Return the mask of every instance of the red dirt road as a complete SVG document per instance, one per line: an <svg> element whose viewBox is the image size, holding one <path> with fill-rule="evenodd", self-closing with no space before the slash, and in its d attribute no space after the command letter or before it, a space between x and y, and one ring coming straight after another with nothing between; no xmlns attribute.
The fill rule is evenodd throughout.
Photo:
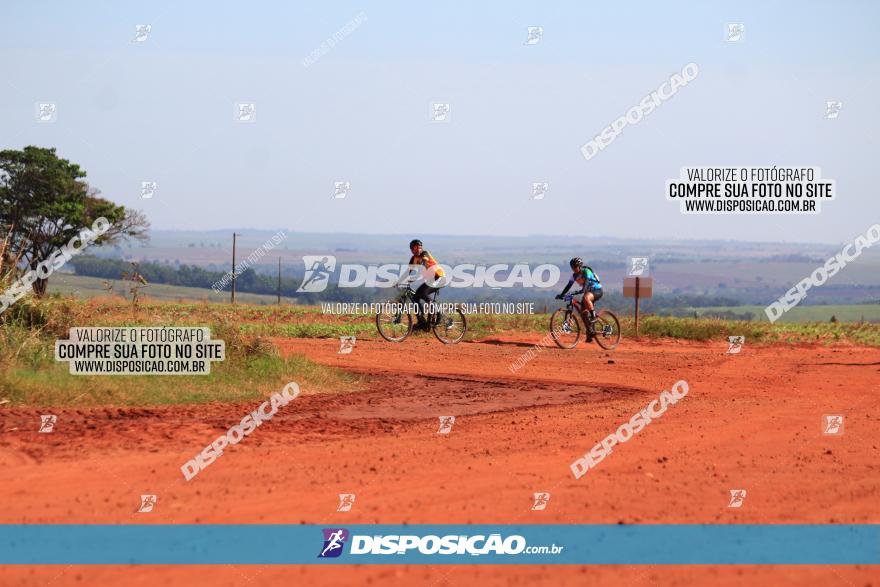
<svg viewBox="0 0 880 587"><path fill-rule="evenodd" d="M316 362L370 375L365 389L355 393L312 393L310 389L188 483L179 467L253 408L252 404L123 409L59 410L55 432L38 435L40 409L3 410L0 459L5 475L0 491L0 523L582 523L880 523L880 405L880 348L746 345L739 355L725 355L726 344L670 341L630 342L610 354L592 345L571 351L545 348L515 374L508 368L540 338L523 336L447 346L427 336L397 344L359 339L352 355L337 355L338 340L277 340L284 353L303 353ZM879 585L878 567L506 566L298 567L230 566L220 567L0 567L0 584L52 585L181 583L212 586L256 584L507 585L546 584L643 585L648 584ZM568 465L680 379L689 382L688 395L577 481ZM844 434L824 436L820 425L824 414L844 415ZM153 513L136 513L141 493L159 495ZM336 513L339 492L358 495L352 512ZM546 511L531 511L533 492L552 494ZM728 508L730 489L747 490L742 508ZM438 434L438 416L457 416L451 434Z"/></svg>

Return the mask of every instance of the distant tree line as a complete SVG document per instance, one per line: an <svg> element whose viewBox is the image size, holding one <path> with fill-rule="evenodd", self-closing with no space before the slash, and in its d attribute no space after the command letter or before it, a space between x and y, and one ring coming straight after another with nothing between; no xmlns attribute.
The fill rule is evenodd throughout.
<svg viewBox="0 0 880 587"><path fill-rule="evenodd" d="M193 265L181 265L173 266L152 262L139 262L137 271L150 283L209 289L221 280L226 273L220 271L213 271ZM322 301L371 301L377 299L378 292L362 288L340 289L331 283L324 292L309 293L296 291L302 280L282 277L281 284L281 296L290 297L304 304L316 304ZM107 279L120 279L122 275L131 270L131 263L120 259L110 259L84 255L70 261L77 275L96 277ZM236 274L236 291L257 294L276 295L278 291L278 276L257 273L250 267ZM228 286L219 290L228 292L231 288Z"/></svg>
<svg viewBox="0 0 880 587"><path fill-rule="evenodd" d="M140 262L137 270L149 283L210 289L222 279L226 272L187 264L171 265L155 262ZM331 282L324 292L296 292L302 278L282 274L281 287L282 296L292 298L303 304L315 304L329 301L350 302L388 300L397 295L394 290L387 288L339 288ZM556 305L553 297L559 289L510 288L501 290L465 288L443 288L439 299L447 301L466 302L500 301L535 302L538 310ZM646 313L694 307L726 307L743 305L744 300L723 296L678 293L680 294L659 294L654 297L642 300L641 308ZM78 275L97 277L105 279L118 279L131 270L131 264L127 261L89 255L83 255L72 260L71 264ZM276 296L278 289L277 275L248 268L236 276L236 291ZM631 310L634 300L623 297L620 292L608 292L601 302L601 306L619 311ZM231 287L227 286L221 289L228 292Z"/></svg>
<svg viewBox="0 0 880 587"><path fill-rule="evenodd" d="M743 290L734 292L736 297L707 294L696 294L680 292L658 293L654 297L641 300L640 308L643 313L679 316L693 316L693 308L725 308L701 315L740 320L761 318L748 311L737 312L735 307L752 304L762 305L780 295L776 289L762 290ZM561 288L562 284L557 288L541 289L520 287L495 290L488 288L442 288L438 301L455 302L534 302L536 311L552 310L561 303L552 299ZM303 278L294 275L285 266L281 282L281 295L302 304L315 305L321 302L365 302L390 300L398 294L393 288L340 288L331 282L324 292L296 292ZM183 264L172 265L158 262L140 262L137 270L149 283L210 289L227 274L222 270ZM117 280L132 269L131 263L123 260L86 255L73 258L70 263L78 275ZM236 291L275 296L278 290L277 274L247 268L236 276ZM865 302L878 286L825 285L835 303ZM598 306L626 315L632 314L634 300L626 297L619 290L607 292ZM220 290L228 293L230 289L228 285ZM813 299L814 304L825 300Z"/></svg>

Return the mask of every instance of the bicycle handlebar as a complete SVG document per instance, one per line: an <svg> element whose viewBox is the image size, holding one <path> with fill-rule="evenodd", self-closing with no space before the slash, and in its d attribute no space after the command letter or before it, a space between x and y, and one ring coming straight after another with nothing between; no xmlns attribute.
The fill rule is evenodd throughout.
<svg viewBox="0 0 880 587"><path fill-rule="evenodd" d="M565 295L563 299L567 302L571 301L574 297L579 295L583 293L584 290L578 290Z"/></svg>

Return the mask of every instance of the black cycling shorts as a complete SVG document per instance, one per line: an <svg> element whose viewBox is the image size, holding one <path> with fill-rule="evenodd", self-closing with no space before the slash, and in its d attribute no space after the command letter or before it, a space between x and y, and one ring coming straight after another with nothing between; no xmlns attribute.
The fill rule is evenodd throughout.
<svg viewBox="0 0 880 587"><path fill-rule="evenodd" d="M599 289L595 289L588 292L593 294L593 302L597 302L598 301L602 298L603 294L603 290L604 289L600 288Z"/></svg>

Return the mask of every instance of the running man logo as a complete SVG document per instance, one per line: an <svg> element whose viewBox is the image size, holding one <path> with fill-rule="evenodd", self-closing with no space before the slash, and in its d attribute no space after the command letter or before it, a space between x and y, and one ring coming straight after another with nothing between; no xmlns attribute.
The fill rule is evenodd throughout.
<svg viewBox="0 0 880 587"><path fill-rule="evenodd" d="M41 424L39 429L39 433L49 433L53 432L57 419L57 415L41 415Z"/></svg>
<svg viewBox="0 0 880 587"><path fill-rule="evenodd" d="M524 44L527 45L534 45L538 44L541 40L543 36L543 27L539 26L528 26L527 29L527 38Z"/></svg>
<svg viewBox="0 0 880 587"><path fill-rule="evenodd" d="M550 494L546 492L542 492L533 494L534 500L533 506L531 508L532 511L536 511L545 510L550 498Z"/></svg>
<svg viewBox="0 0 880 587"><path fill-rule="evenodd" d="M431 122L448 122L450 118L450 113L451 111L449 103L431 103Z"/></svg>
<svg viewBox="0 0 880 587"><path fill-rule="evenodd" d="M141 496L141 504L138 510L139 513L148 513L152 511L157 499L156 495L145 494Z"/></svg>
<svg viewBox="0 0 880 587"><path fill-rule="evenodd" d="M356 337L352 336L340 336L340 346L338 354L351 354L355 345L356 341Z"/></svg>
<svg viewBox="0 0 880 587"><path fill-rule="evenodd" d="M740 508L742 505L746 496L746 490L738 489L734 489L730 490L731 498L727 508Z"/></svg>
<svg viewBox="0 0 880 587"><path fill-rule="evenodd" d="M629 260L628 276L633 277L647 276L649 267L649 257L630 257Z"/></svg>
<svg viewBox="0 0 880 587"><path fill-rule="evenodd" d="M841 415L823 415L823 435L842 435L844 430L844 417Z"/></svg>
<svg viewBox="0 0 880 587"><path fill-rule="evenodd" d="M745 25L741 23L729 23L727 26L727 36L726 38L727 42L739 42L743 40Z"/></svg>
<svg viewBox="0 0 880 587"><path fill-rule="evenodd" d="M745 337L743 336L731 336L727 338L729 342L729 347L725 354L737 354L741 352L744 343Z"/></svg>
<svg viewBox="0 0 880 587"><path fill-rule="evenodd" d="M235 114L235 121L243 123L252 123L256 121L256 107L255 103L236 103Z"/></svg>
<svg viewBox="0 0 880 587"><path fill-rule="evenodd" d="M141 199L152 199L157 189L157 182L153 181L141 181Z"/></svg>
<svg viewBox="0 0 880 587"><path fill-rule="evenodd" d="M135 24L135 36L132 42L145 42L148 38L151 31L151 24Z"/></svg>
<svg viewBox="0 0 880 587"><path fill-rule="evenodd" d="M324 538L322 549L317 558L334 558L338 557L342 554L344 545L350 534L348 530L343 528L326 528L322 530Z"/></svg>
<svg viewBox="0 0 880 587"><path fill-rule="evenodd" d="M336 265L336 260L335 256L326 255L328 256L303 256L303 260L305 271L303 280L297 291L298 293L306 292L313 293L325 291L329 283L330 276L335 269Z"/></svg>
<svg viewBox="0 0 880 587"><path fill-rule="evenodd" d="M842 108L842 102L835 100L831 101L826 101L826 108L824 118L827 119L837 119L839 115Z"/></svg>
<svg viewBox="0 0 880 587"><path fill-rule="evenodd" d="M334 184L334 192L333 199L344 199L347 195L351 188L351 182L345 181L335 181Z"/></svg>
<svg viewBox="0 0 880 587"><path fill-rule="evenodd" d="M351 510L353 506L356 497L355 494L339 494L340 502L336 512L347 512Z"/></svg>
<svg viewBox="0 0 880 587"><path fill-rule="evenodd" d="M549 186L548 182L532 182L532 194L531 199L536 200L541 200L545 197L548 192Z"/></svg>
<svg viewBox="0 0 880 587"><path fill-rule="evenodd" d="M57 121L57 105L54 103L36 103L36 121L43 123L53 123Z"/></svg>
<svg viewBox="0 0 880 587"><path fill-rule="evenodd" d="M455 421L455 416L439 416L439 425L438 434L449 434L451 431Z"/></svg>

